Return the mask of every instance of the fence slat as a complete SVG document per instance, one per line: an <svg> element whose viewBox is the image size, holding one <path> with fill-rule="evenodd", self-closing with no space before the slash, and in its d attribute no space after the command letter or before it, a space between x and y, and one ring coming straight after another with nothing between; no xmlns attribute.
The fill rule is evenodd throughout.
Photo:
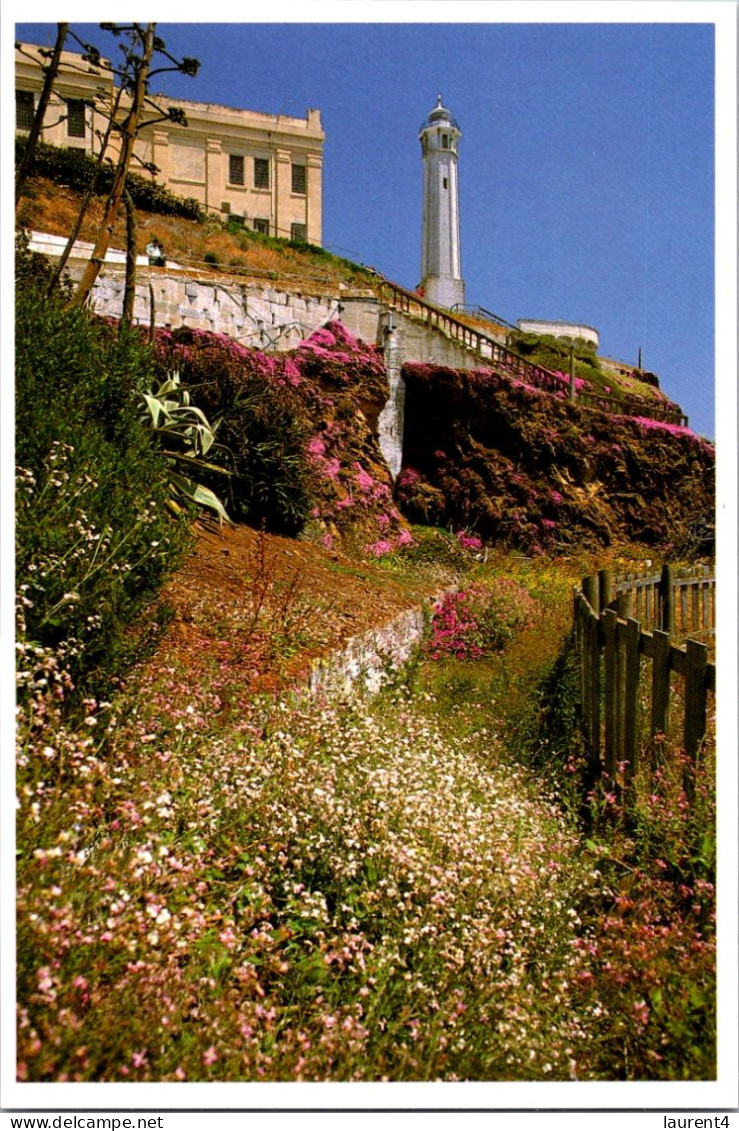
<svg viewBox="0 0 739 1131"><path fill-rule="evenodd" d="M624 626L618 625L624 648L624 711L623 760L625 764L625 789L627 809L634 804L636 788L636 776L638 769L638 750L637 735L640 664L639 644L640 624L636 619L629 618Z"/></svg>
<svg viewBox="0 0 739 1131"><path fill-rule="evenodd" d="M598 615L600 611L599 602L599 588L596 576L590 576L582 580L582 591L593 612Z"/></svg>
<svg viewBox="0 0 739 1131"><path fill-rule="evenodd" d="M617 615L614 609L607 609L603 616L604 640L604 711L605 747L604 752L605 764L604 768L609 780L609 788L613 788L616 776L617 752L617 702L616 698L617 684L617 642L616 637Z"/></svg>
<svg viewBox="0 0 739 1131"><path fill-rule="evenodd" d="M684 740L685 751L689 760L694 761L705 732L706 722L706 701L705 678L707 662L707 646L694 640L688 640L686 646L685 697Z"/></svg>
<svg viewBox="0 0 739 1131"><path fill-rule="evenodd" d="M685 634L687 630L687 589L683 586L680 590L680 619L681 617L680 629L681 633Z"/></svg>
<svg viewBox="0 0 739 1131"><path fill-rule="evenodd" d="M660 596L662 609L660 627L663 631L670 634L674 632L675 615L674 600L674 571L670 565L665 564L662 569L660 584Z"/></svg>
<svg viewBox="0 0 739 1131"><path fill-rule="evenodd" d="M653 766L664 750L665 736L667 731L670 693L670 639L667 633L655 629L653 633L652 656L652 702L650 735L652 742L652 754Z"/></svg>
<svg viewBox="0 0 739 1131"><path fill-rule="evenodd" d="M710 630L710 590L711 592L710 582L706 580L701 586L702 600L702 627L704 632Z"/></svg>
<svg viewBox="0 0 739 1131"><path fill-rule="evenodd" d="M588 621L588 644L590 652L590 694L589 707L591 719L590 734L590 759L594 780L600 775L601 761L600 757L601 735L601 655L599 635L599 621L597 616L589 616Z"/></svg>
<svg viewBox="0 0 739 1131"><path fill-rule="evenodd" d="M609 607L613 598L613 578L612 571L607 569L599 569L598 574L599 602L599 610L601 614Z"/></svg>

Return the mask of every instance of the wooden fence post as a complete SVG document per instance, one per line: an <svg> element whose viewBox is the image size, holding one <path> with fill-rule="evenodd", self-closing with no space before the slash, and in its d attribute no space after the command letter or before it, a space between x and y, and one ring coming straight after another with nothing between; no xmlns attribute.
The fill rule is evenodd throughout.
<svg viewBox="0 0 739 1131"><path fill-rule="evenodd" d="M598 572L599 596L599 613L602 615L611 603L613 592L613 578L612 571L607 569L600 569Z"/></svg>
<svg viewBox="0 0 739 1131"><path fill-rule="evenodd" d="M596 615L600 613L598 579L594 574L583 579L582 584L582 590L585 597Z"/></svg>
<svg viewBox="0 0 739 1131"><path fill-rule="evenodd" d="M609 779L609 789L614 789L617 766L618 720L617 681L617 615L614 609L607 609L603 615L604 645L604 677L605 771Z"/></svg>
<svg viewBox="0 0 739 1131"><path fill-rule="evenodd" d="M653 633L652 674L652 703L650 731L652 743L652 767L660 761L663 753L668 723L670 688L670 636L665 632L655 629Z"/></svg>
<svg viewBox="0 0 739 1131"><path fill-rule="evenodd" d="M600 630L599 617L590 613L588 617L587 641L590 655L589 664L590 673L589 704L590 726L589 730L590 746L589 754L593 779L595 781L600 777L601 767L600 746L601 742L601 708L600 704L601 690Z"/></svg>
<svg viewBox="0 0 739 1131"><path fill-rule="evenodd" d="M660 583L661 617L660 627L662 631L671 635L674 631L674 599L675 595L674 578L674 569L666 563L662 568Z"/></svg>
<svg viewBox="0 0 739 1131"><path fill-rule="evenodd" d="M705 734L706 724L706 696L705 679L707 660L707 649L704 644L689 639L686 643L684 740L685 753L689 764L686 768L685 788L688 797L692 797L694 792L694 777L700 743Z"/></svg>
<svg viewBox="0 0 739 1131"><path fill-rule="evenodd" d="M623 760L626 764L624 777L625 803L627 811L632 808L636 800L636 777L638 770L638 698L640 667L639 647L640 623L630 617L622 628L619 624L624 644L624 709Z"/></svg>
<svg viewBox="0 0 739 1131"><path fill-rule="evenodd" d="M574 602L575 646L578 659L581 713L581 723L584 719L585 699L585 660L583 644L584 604L584 599L581 591L575 591Z"/></svg>

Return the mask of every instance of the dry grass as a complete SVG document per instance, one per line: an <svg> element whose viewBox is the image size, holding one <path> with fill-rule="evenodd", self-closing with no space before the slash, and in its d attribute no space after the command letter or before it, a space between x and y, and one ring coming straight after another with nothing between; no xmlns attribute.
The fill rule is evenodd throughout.
<svg viewBox="0 0 739 1131"><path fill-rule="evenodd" d="M195 269L291 280L299 279L302 283L336 287L342 284L367 288L371 283L371 276L360 268L332 256L269 241L250 231L227 231L215 218L200 222L137 210L137 252L142 255L152 237L160 241L168 258L190 265ZM74 191L43 178L33 178L18 216L18 222L29 228L60 236L69 235L77 216L80 198ZM84 222L79 239L94 241L102 215L103 197L94 201ZM122 249L126 246L125 215L122 209L114 228L112 246ZM217 258L217 264L205 262L206 255Z"/></svg>

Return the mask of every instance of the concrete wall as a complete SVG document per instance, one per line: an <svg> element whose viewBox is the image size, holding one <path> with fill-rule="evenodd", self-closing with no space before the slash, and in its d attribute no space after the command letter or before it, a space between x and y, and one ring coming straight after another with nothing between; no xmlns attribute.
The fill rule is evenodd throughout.
<svg viewBox="0 0 739 1131"><path fill-rule="evenodd" d="M153 295L155 325L159 327L176 328L182 326L225 334L248 346L282 350L293 348L319 326L337 316L338 301L334 296L286 292L273 285L240 284L226 277L223 282L164 274L161 270L148 272L144 270L139 273L133 319L148 326L151 320ZM100 276L93 292L92 302L96 313L120 316L124 287L124 272L109 270Z"/></svg>
<svg viewBox="0 0 739 1131"><path fill-rule="evenodd" d="M152 297L155 326L162 328L188 327L229 335L244 345L283 351L290 349L327 321L340 317L341 292L327 293L283 290L276 283L240 282L232 276L214 277L194 277L174 264L165 268L150 269L146 256L139 256L133 321L149 326L152 315ZM92 292L91 305L95 313L117 318L121 316L125 282L124 253L110 250ZM33 233L30 249L58 257L66 241L62 238ZM76 245L77 254L69 260L68 269L73 280L80 277L92 245L81 242ZM370 341L376 341L377 305L372 302L370 316L362 320L372 333Z"/></svg>
<svg viewBox="0 0 739 1131"><path fill-rule="evenodd" d="M389 315L394 323L396 336L393 345L402 359L400 365L405 361L423 362L457 368L477 368L485 365L485 354L481 357L465 346L418 319L412 318L399 311L392 310L375 298L346 295L340 299L342 309L338 317L357 338L385 346L385 329Z"/></svg>
<svg viewBox="0 0 739 1131"><path fill-rule="evenodd" d="M438 330L387 307L371 292L349 293L343 284L332 293L289 291L271 283L241 282L233 277L194 277L175 264L165 268L150 268L145 257L139 257L133 320L148 327L153 316L157 328L187 327L228 335L246 346L282 351L292 349L326 322L338 318L355 337L383 348L391 394L378 422L380 447L394 478L402 465L405 393L401 372L404 361L425 362L457 368L476 368L486 361ZM117 318L121 315L125 282L123 252L111 251L92 291L91 304L96 313ZM58 257L65 240L34 232L30 249ZM80 278L92 246L79 243L68 267L72 278Z"/></svg>

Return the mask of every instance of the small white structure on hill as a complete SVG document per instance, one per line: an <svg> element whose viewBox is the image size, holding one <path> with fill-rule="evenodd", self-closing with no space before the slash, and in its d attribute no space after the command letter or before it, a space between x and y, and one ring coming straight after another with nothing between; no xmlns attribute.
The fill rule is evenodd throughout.
<svg viewBox="0 0 739 1131"><path fill-rule="evenodd" d="M599 348L599 334L596 328L580 323L570 323L562 321L535 319L518 319L516 325L521 332L548 335L559 338L581 339Z"/></svg>
<svg viewBox="0 0 739 1131"><path fill-rule="evenodd" d="M465 288L461 273L458 186L458 141L461 136L460 128L448 109L443 106L440 94L437 104L423 123L419 135L422 147L424 184L423 191L422 274L419 290L429 302L448 308L465 303Z"/></svg>

